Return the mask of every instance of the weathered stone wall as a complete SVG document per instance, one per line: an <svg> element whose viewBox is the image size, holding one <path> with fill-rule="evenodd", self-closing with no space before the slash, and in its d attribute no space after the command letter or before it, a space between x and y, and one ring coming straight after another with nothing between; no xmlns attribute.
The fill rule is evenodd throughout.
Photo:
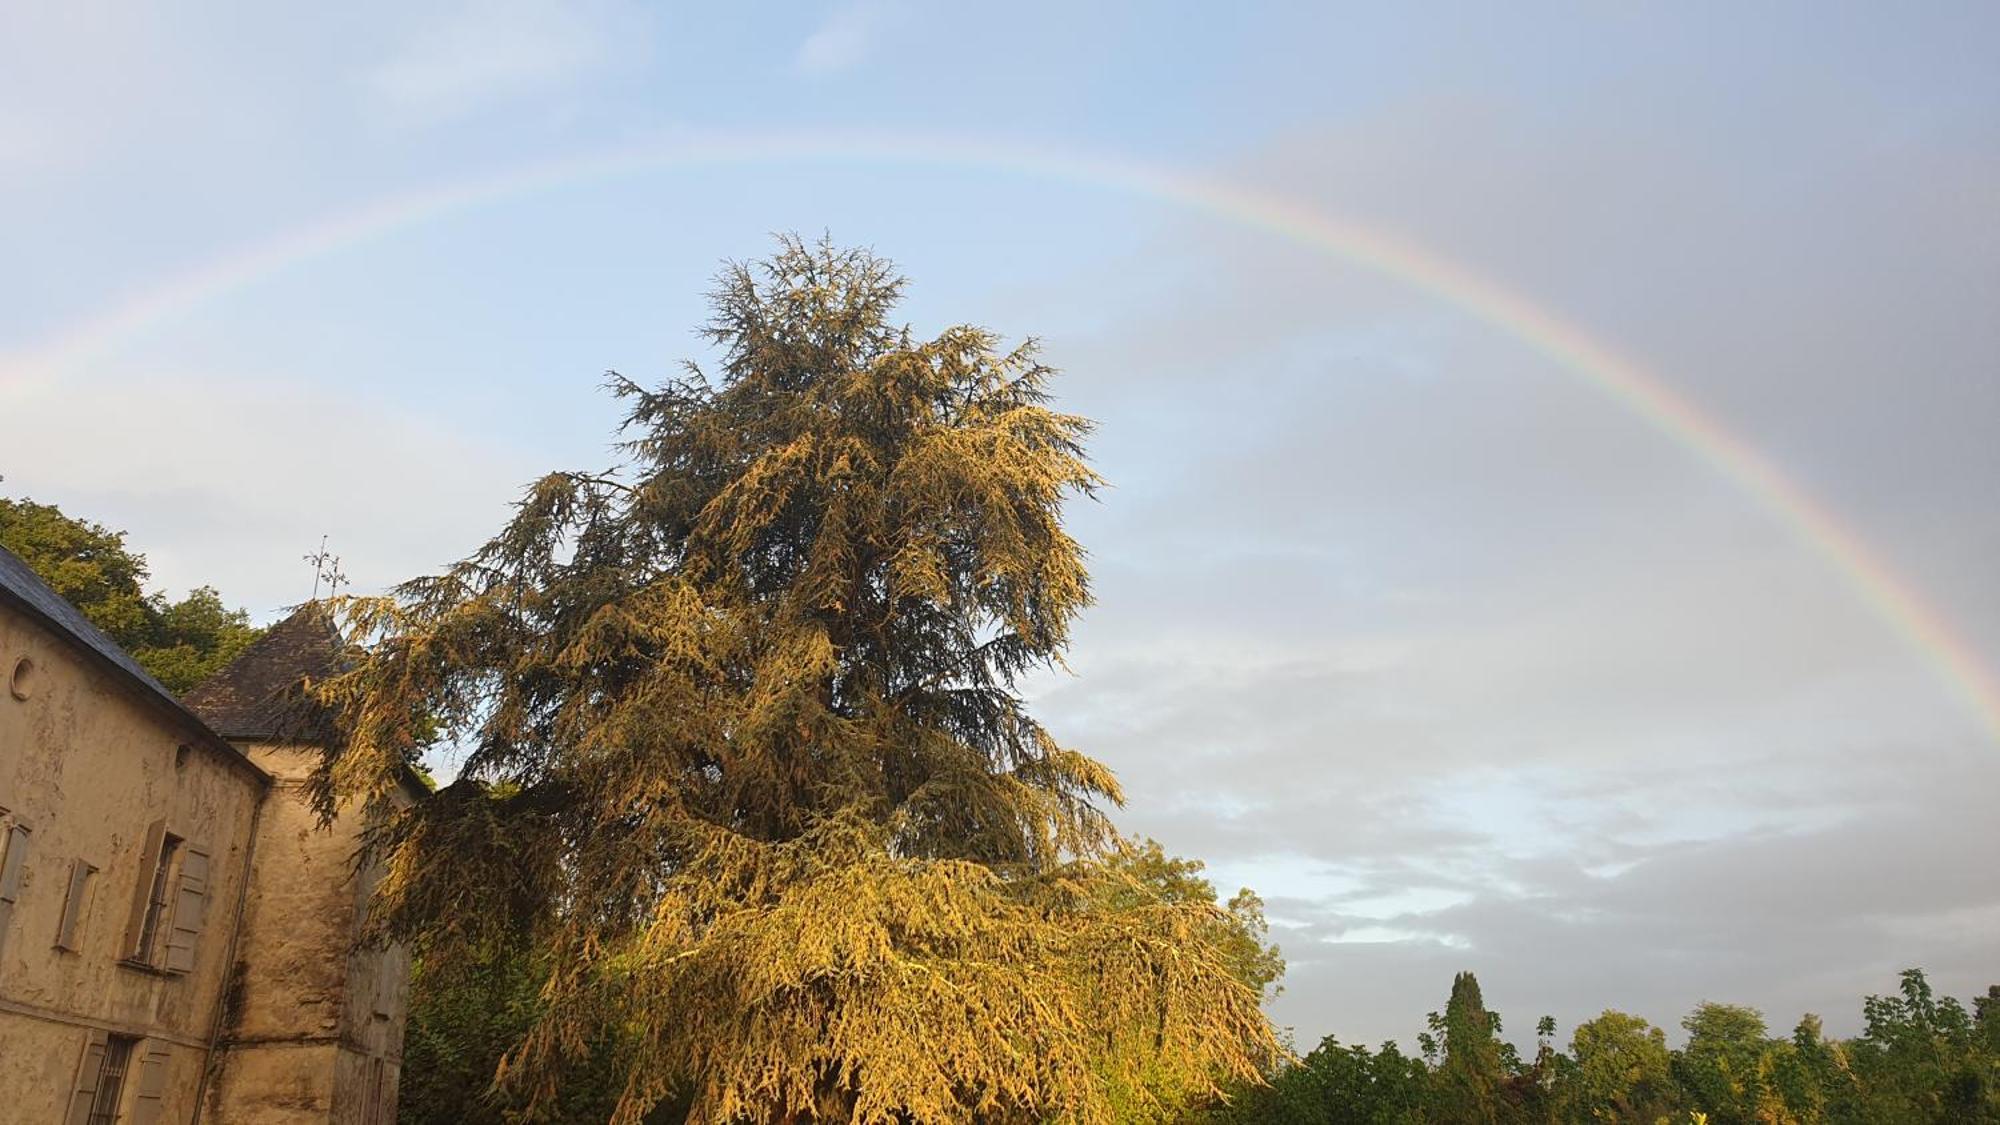
<svg viewBox="0 0 2000 1125"><path fill-rule="evenodd" d="M227 977L253 822L266 783L260 772L201 730L154 704L35 621L0 603L0 811L0 834L17 825L29 829L14 903L0 903L0 1120L62 1122L86 1040L94 1032L143 1037L141 1050L164 1051L167 1073L158 1121L189 1122ZM209 857L205 917L188 973L172 974L122 963L135 894L152 857L144 855L149 825L163 819L170 832ZM55 945L77 859L96 869L86 883L73 951ZM24 700L10 690L12 673L23 657L32 662Z"/></svg>
<svg viewBox="0 0 2000 1125"><path fill-rule="evenodd" d="M240 984L232 995L225 1053L212 1096L209 1120L218 1125L274 1125L309 1121L361 1125L391 1124L409 989L409 959L401 949L354 949L379 871L355 868L354 860L367 818L363 809L344 808L331 826L322 826L301 788L319 756L311 747L254 744L244 747L248 756L278 780L262 820L239 950Z"/></svg>

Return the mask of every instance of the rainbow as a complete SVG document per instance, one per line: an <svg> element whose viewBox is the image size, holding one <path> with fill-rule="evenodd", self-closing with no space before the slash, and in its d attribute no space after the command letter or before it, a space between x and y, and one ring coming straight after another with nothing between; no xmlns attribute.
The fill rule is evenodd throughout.
<svg viewBox="0 0 2000 1125"><path fill-rule="evenodd" d="M1995 741L2000 741L2000 690L1972 647L1866 541L1744 439L1668 384L1557 315L1455 262L1381 230L1342 220L1303 203L1231 182L1127 160L966 140L867 134L823 134L664 141L544 162L389 198L290 232L200 266L74 325L36 349L0 359L0 395L60 379L144 332L207 301L313 257L463 208L574 183L660 169L770 162L891 162L1036 176L1161 200L1276 236L1405 283L1518 340L1693 454L1761 505L1828 564L1876 614L1930 664Z"/></svg>

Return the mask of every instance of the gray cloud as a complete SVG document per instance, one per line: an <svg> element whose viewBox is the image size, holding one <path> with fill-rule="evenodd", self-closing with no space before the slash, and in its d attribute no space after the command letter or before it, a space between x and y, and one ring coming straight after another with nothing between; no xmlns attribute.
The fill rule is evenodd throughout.
<svg viewBox="0 0 2000 1125"><path fill-rule="evenodd" d="M1996 748L1936 675L1818 556L1704 462L1534 350L1388 278L1208 217L1189 216L1101 250L1038 189L1020 198L1055 234L1011 250L999 271L944 236L925 243L924 299L1010 330L1042 331L1064 405L1102 420L1095 450L1115 488L1074 512L1102 598L1080 625L1074 669L1029 685L1058 733L1118 768L1132 797L1123 822L1264 892L1292 970L1277 1014L1305 1037L1408 1038L1460 968L1473 968L1517 1035L1547 1010L1567 1025L1613 1004L1669 1025L1703 997L1758 1003L1781 1028L1809 1008L1851 1028L1860 997L1917 963L1962 995L2000 973ZM208 33L83 5L11 20L0 54L0 165L19 282L0 311L9 350L216 253L380 194L604 143L660 124L657 107L715 110L711 128L813 127L816 111L1003 136L1148 146L1434 248L1586 328L1704 405L1852 523L1993 663L2000 658L1999 554L2000 404L2000 100L1978 48L1993 36L1940 11L1865 28L1823 12L1472 14L1312 30L1281 19L1256 32L1264 57L1135 75L1098 48L1130 36L1114 19L1004 28L1007 66L896 86L896 65L949 52L868 53L879 7L831 8L823 25L670 40L680 84L639 87L626 64L651 38L616 4L563 14L531 3L492 23L407 14L217 12ZM365 589L433 568L473 546L537 470L603 458L600 434L548 405L569 392L507 365L520 352L595 369L608 321L651 316L662 276L696 289L713 263L659 232L673 226L762 231L730 205L740 182L716 172L708 193L660 194L643 223L617 201L658 185L609 186L581 206L604 223L538 226L531 201L461 221L496 250L459 264L467 240L426 243L418 291L393 252L351 266L428 322L420 335L333 283L221 308L191 330L134 340L66 386L0 390L0 469L7 486L130 530L167 587L210 581L264 615L303 596L301 555L331 529ZM883 176L768 176L747 197L877 225L833 232L897 255L911 215L1002 218L1011 198L895 168ZM481 284L516 267L560 279L527 297ZM834 82L788 87L782 72L863 61ZM606 270L553 247L626 247ZM381 120L448 124L420 146ZM636 332L626 349L688 338Z"/></svg>
<svg viewBox="0 0 2000 1125"><path fill-rule="evenodd" d="M1862 997L1917 964L1961 995L2000 975L1995 746L1937 673L1811 549L1702 462L1527 348L1379 279L1256 235L1193 222L1087 284L1129 276L1106 321L1050 334L1083 409L1107 420L1101 467L1121 488L1078 514L1104 592L1071 662L1080 675L1036 685L1059 731L1119 767L1132 797L1127 823L1263 889L1292 971L1277 1013L1306 1037L1411 1038L1459 968L1473 968L1522 1038L1543 1009L1570 1025L1612 1004L1668 1025L1704 997L1755 1003L1781 1028L1809 1009L1852 1031ZM1798 104L1690 106L1638 96L1546 112L1433 98L1273 147L1238 174L1407 234L1506 282L1646 362L1838 509L1985 653L2000 652L1991 482L2000 472L2000 330L1990 312L2000 255L1989 213L2000 188L1989 128L1970 120L1913 132L1887 106L1842 105L1843 117L1796 117Z"/></svg>

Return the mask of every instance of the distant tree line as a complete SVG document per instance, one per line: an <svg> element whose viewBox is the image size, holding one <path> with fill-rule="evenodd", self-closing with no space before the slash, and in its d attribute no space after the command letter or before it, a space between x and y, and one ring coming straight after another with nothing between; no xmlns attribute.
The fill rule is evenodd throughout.
<svg viewBox="0 0 2000 1125"><path fill-rule="evenodd" d="M1525 1058L1501 1036L1500 1015L1485 1008L1473 974L1458 974L1444 1013L1431 1013L1413 1056L1389 1041L1374 1050L1328 1037L1308 1053L1282 1064L1265 1085L1239 1087L1230 1104L1196 1116L1210 1125L1393 1125L1436 1122L1505 1125L1582 1122L1790 1125L2000 1122L2000 985L1967 1005L1935 994L1921 969L1903 972L1898 994L1865 999L1863 1034L1846 1040L1827 1038L1817 1015L1804 1015L1788 1037L1773 1036L1755 1008L1703 1002L1681 1022L1686 1044L1673 1050L1661 1029L1636 1016L1610 1009L1575 1028L1566 1051L1557 1046L1553 1019L1539 1020L1534 1055Z"/></svg>

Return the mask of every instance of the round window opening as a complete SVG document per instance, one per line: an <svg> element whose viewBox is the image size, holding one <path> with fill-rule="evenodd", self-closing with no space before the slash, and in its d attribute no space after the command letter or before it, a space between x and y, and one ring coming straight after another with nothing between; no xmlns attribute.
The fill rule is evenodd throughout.
<svg viewBox="0 0 2000 1125"><path fill-rule="evenodd" d="M14 663L9 679L9 691L16 700L28 700L35 689L36 669L33 661L26 657L21 657Z"/></svg>

